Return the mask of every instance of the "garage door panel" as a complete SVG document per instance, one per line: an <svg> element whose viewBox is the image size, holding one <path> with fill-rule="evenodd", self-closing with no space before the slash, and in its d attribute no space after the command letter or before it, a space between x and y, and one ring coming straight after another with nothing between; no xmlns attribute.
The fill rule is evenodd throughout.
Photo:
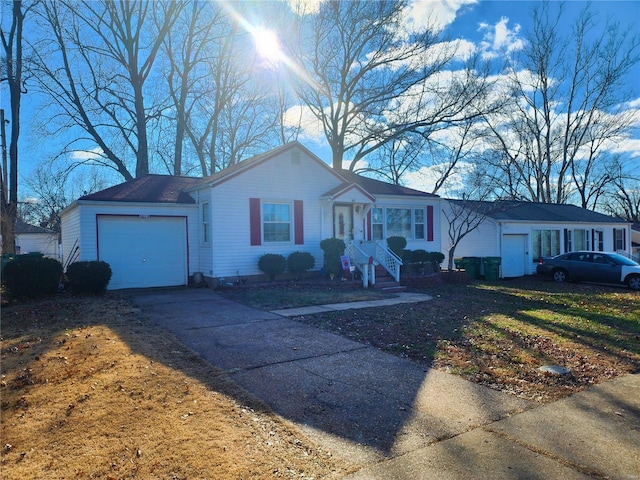
<svg viewBox="0 0 640 480"><path fill-rule="evenodd" d="M109 285L110 289L185 285L187 280L186 218L182 217L147 217L105 216L98 219L98 246L100 259L110 264L113 272L112 278Z"/></svg>

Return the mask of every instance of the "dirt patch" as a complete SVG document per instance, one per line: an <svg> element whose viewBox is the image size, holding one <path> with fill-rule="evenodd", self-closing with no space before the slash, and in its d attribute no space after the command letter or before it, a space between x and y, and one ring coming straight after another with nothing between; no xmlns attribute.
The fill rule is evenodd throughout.
<svg viewBox="0 0 640 480"><path fill-rule="evenodd" d="M1 465L3 479L42 478L43 473L52 478L213 478L228 479L251 478L339 478L351 467L310 441L292 424L271 413L263 404L240 389L219 371L202 360L169 335L150 326L138 310L117 295L109 294L103 297L60 297L3 308L1 353L2 433Z"/></svg>

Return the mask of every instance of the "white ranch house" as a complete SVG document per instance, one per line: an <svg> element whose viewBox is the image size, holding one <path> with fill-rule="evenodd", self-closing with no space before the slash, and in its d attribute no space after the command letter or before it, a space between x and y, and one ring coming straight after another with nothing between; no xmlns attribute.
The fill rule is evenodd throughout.
<svg viewBox="0 0 640 480"><path fill-rule="evenodd" d="M240 163L206 178L148 175L80 198L61 213L63 262L71 257L80 260L103 260L110 263L113 273L109 289L186 285L193 274L202 275L209 284L260 275L257 260L266 253L288 255L295 251L308 251L315 257L315 271L324 266L320 241L334 236L344 240L352 263L362 271L365 285L376 282L372 263L382 265L398 280L400 263L387 251L385 239L398 234L407 238L407 249L448 252L442 209L447 208L448 202L435 195L357 175L349 171L335 170L296 141ZM459 247L456 256L500 256L518 251L520 269L508 267L504 275L532 273L532 242L536 230L550 230L543 225L550 223L561 229L597 228L609 233L609 238L596 246L609 250L619 246L611 243L613 228L622 229L630 239L629 225L606 216L610 223L576 224L571 219L537 225L536 220L520 224L491 219ZM505 244L515 243L516 238L524 244L505 249Z"/></svg>
<svg viewBox="0 0 640 480"><path fill-rule="evenodd" d="M354 264L359 261L364 271L371 255L381 262L392 263L389 268L394 271L398 268L384 247L376 249L376 243L392 235L402 235L409 239L407 248L440 251L439 213L440 198L434 195L333 169L296 141L243 162L206 178L195 178L148 175L80 198L61 213L63 256L77 255L79 260L104 260L111 265L113 274L109 289L184 285L194 273L199 272L210 282L262 274L257 267L259 258L266 253L288 255L295 251L307 251L315 257L315 269L323 267L323 252L320 247L320 241L333 236L353 245L351 252Z"/></svg>
<svg viewBox="0 0 640 480"><path fill-rule="evenodd" d="M539 256L552 256L571 251L588 250L615 252L631 257L631 226L629 222L572 205L538 203L517 201L475 202L443 199L443 207L449 211L453 208L467 208L482 214L484 218L479 227L465 236L455 250L455 257L473 256L478 257L501 257L501 277L516 277L535 273ZM441 231L447 232L446 216L443 211ZM443 238L443 253L446 253L451 242Z"/></svg>

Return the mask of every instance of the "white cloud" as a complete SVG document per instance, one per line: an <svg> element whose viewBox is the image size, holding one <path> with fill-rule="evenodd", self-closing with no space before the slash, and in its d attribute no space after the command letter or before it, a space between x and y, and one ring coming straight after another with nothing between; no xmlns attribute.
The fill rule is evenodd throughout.
<svg viewBox="0 0 640 480"><path fill-rule="evenodd" d="M520 50L524 47L524 40L519 37L521 26L517 23L511 30L508 25L509 19L503 16L496 24L492 25L483 22L479 24L479 31L485 32L483 39L480 43L480 47L486 58L492 58L503 53L509 53Z"/></svg>
<svg viewBox="0 0 640 480"><path fill-rule="evenodd" d="M304 139L319 142L325 138L322 124L308 107L299 105L291 107L285 112L283 121L285 126L294 128L301 127L301 137Z"/></svg>
<svg viewBox="0 0 640 480"><path fill-rule="evenodd" d="M89 150L76 150L70 153L70 158L75 161L84 161L98 159L104 157L103 150L99 147Z"/></svg>
<svg viewBox="0 0 640 480"><path fill-rule="evenodd" d="M319 11L320 5L324 0L286 0L286 2L289 6L292 11L300 15L305 15L317 13Z"/></svg>
<svg viewBox="0 0 640 480"><path fill-rule="evenodd" d="M423 31L427 28L433 28L437 31L441 31L455 20L459 10L467 5L476 4L478 0L414 0L408 6L406 14L408 29L412 31Z"/></svg>

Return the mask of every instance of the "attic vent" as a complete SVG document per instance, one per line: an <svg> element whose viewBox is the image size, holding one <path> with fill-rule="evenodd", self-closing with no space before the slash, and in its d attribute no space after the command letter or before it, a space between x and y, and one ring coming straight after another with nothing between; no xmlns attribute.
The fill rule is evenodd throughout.
<svg viewBox="0 0 640 480"><path fill-rule="evenodd" d="M300 163L300 153L298 150L294 150L291 152L292 158L292 164L295 165L299 165Z"/></svg>

